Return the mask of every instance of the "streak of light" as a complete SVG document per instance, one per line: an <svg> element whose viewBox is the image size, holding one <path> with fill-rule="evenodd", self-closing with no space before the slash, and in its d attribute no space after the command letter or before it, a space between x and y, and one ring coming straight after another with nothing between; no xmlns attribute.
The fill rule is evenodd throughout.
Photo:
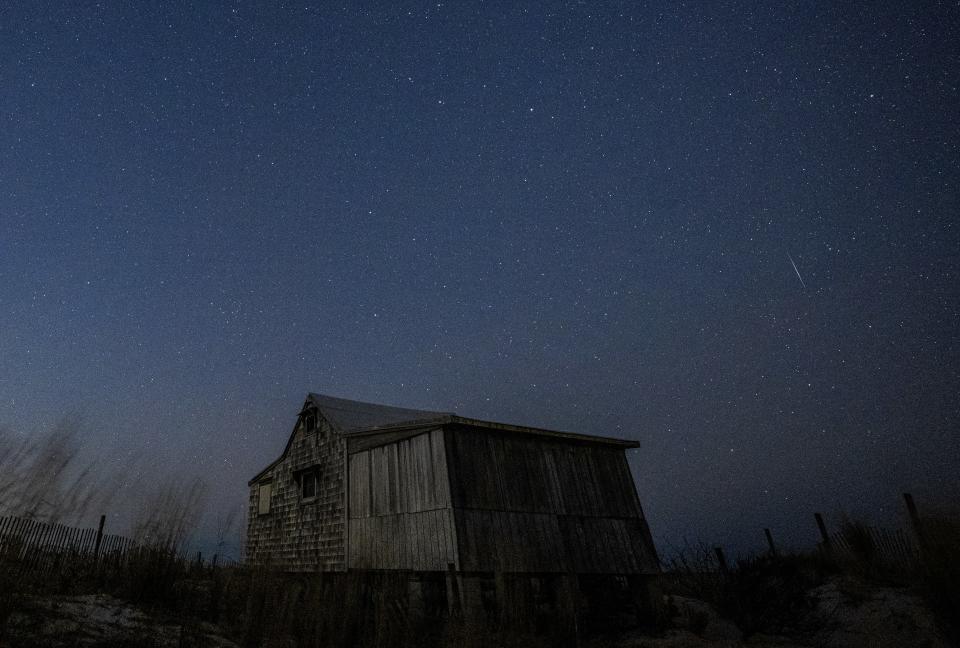
<svg viewBox="0 0 960 648"><path fill-rule="evenodd" d="M803 287L806 289L805 283L800 274L796 264L791 256L788 251L787 255L794 270Z"/></svg>

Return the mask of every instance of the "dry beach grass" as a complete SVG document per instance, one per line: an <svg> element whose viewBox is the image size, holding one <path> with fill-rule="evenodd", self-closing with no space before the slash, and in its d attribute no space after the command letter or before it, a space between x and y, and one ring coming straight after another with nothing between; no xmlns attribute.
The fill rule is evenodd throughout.
<svg viewBox="0 0 960 648"><path fill-rule="evenodd" d="M526 646L582 645L601 646L829 646L833 647L913 645L934 648L956 644L960 611L960 517L949 509L926 514L914 558L889 560L874 531L851 519L842 524L834 548L780 556L755 555L721 570L708 546L686 547L666 561L660 603L640 614L614 592L600 592L602 603L586 604L589 579L581 579L576 609L560 598L532 595L529 582L496 576L487 589L479 588L471 609L450 607L445 578L401 573L283 574L264 566L198 564L183 551L203 511L203 485L185 482L181 486L157 488L135 527L137 548L118 560L84 553L66 554L49 563L26 559L21 538L0 538L0 646L245 646ZM76 425L64 424L37 441L0 436L0 492L8 512L49 520L74 519L109 502L111 486L77 456Z"/></svg>

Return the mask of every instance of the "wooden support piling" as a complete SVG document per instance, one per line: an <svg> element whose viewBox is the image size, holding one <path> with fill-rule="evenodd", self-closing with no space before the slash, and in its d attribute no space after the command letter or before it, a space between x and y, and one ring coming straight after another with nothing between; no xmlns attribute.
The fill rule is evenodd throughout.
<svg viewBox="0 0 960 648"><path fill-rule="evenodd" d="M566 633L572 640L572 645L579 648L581 644L580 622L579 611L579 583L576 573L571 570L559 577L560 592L558 598L561 603L561 609L564 615L569 619L571 624Z"/></svg>
<svg viewBox="0 0 960 648"><path fill-rule="evenodd" d="M454 562L447 565L447 585L448 613L451 618L461 617L463 611L459 584Z"/></svg>

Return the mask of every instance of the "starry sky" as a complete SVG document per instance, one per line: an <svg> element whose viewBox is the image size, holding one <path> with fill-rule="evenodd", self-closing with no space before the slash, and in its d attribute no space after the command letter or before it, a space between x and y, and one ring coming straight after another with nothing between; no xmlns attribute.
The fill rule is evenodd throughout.
<svg viewBox="0 0 960 648"><path fill-rule="evenodd" d="M899 521L901 491L913 491L920 505L957 496L960 487L960 228L960 9L955 2L879 3L792 2L456 3L80 3L36 2L0 8L0 426L34 435L68 412L83 414L85 449L127 473L129 501L150 484L201 474L211 487L210 515L243 505L247 480L281 451L306 392L641 440L630 460L650 524L662 551L688 538L745 549L762 545L765 526L782 542L802 545L816 538L811 512L859 514L879 523Z"/></svg>

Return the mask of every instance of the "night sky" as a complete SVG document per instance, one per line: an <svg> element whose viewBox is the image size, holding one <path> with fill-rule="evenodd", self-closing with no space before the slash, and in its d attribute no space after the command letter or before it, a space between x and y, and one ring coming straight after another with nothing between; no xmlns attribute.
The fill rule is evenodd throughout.
<svg viewBox="0 0 960 648"><path fill-rule="evenodd" d="M150 484L201 474L211 485L211 515L243 505L247 480L280 453L307 392L641 440L630 460L652 530L663 551L686 538L742 548L763 545L763 526L787 544L814 541L813 510L835 521L843 510L883 524L899 522L901 491L913 491L921 507L960 492L960 201L960 9L956 2L880 3L501 3L329 4L48 2L0 8L0 426L34 435L66 413L82 413L87 451L128 474L130 502Z"/></svg>

